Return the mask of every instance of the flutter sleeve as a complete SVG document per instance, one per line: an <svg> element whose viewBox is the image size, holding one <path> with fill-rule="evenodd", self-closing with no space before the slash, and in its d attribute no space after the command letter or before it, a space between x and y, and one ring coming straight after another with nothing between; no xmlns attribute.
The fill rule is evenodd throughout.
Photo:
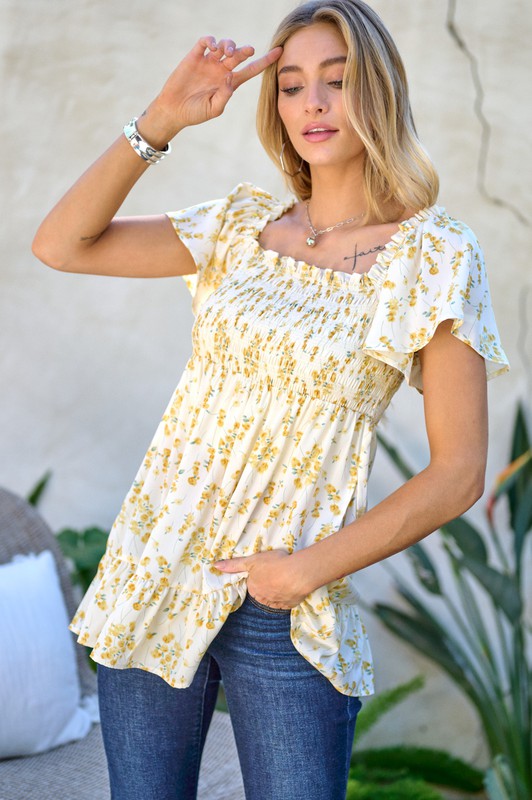
<svg viewBox="0 0 532 800"><path fill-rule="evenodd" d="M474 234L467 226L449 217L440 209L438 213L422 222L418 228L405 237L405 241L391 261L383 278L378 304L364 344L364 350L367 354L400 370L409 384L422 391L422 377L418 353L432 338L439 324L446 320L452 320L452 334L479 353L485 360L488 379L508 370L508 361L502 347L494 316L482 251Z"/></svg>
<svg viewBox="0 0 532 800"><path fill-rule="evenodd" d="M174 230L191 254L196 266L197 272L189 275L182 275L183 279L193 298L192 308L195 314L203 302L220 284L230 265L228 257L232 240L239 229L238 224L239 208L249 205L252 195L252 186L244 183L235 187L227 197L203 203L178 211L165 212L173 226Z"/></svg>

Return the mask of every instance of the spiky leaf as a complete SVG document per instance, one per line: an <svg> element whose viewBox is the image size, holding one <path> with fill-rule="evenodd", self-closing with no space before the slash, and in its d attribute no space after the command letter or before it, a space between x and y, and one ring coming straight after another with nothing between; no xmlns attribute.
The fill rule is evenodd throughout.
<svg viewBox="0 0 532 800"><path fill-rule="evenodd" d="M29 504L35 507L37 506L44 491L47 486L50 479L52 475L52 473L49 469L30 491L26 499Z"/></svg>
<svg viewBox="0 0 532 800"><path fill-rule="evenodd" d="M407 682L387 690L381 692L375 696L369 701L364 703L363 707L359 713L356 724L356 734L357 742L369 731L381 717L394 707L400 703L413 693L420 690L424 684L424 677L420 675Z"/></svg>
<svg viewBox="0 0 532 800"><path fill-rule="evenodd" d="M377 434L377 440L386 452L402 476L408 481L415 473L413 469L406 463L395 446L393 446L379 431Z"/></svg>
<svg viewBox="0 0 532 800"><path fill-rule="evenodd" d="M530 489L532 482L532 462L529 461L526 469L520 472L519 478L515 484L509 489L508 494L511 527L515 530L515 519L520 501ZM531 447L523 406L519 404L514 425L510 457L510 461L514 461Z"/></svg>
<svg viewBox="0 0 532 800"><path fill-rule="evenodd" d="M468 569L491 597L496 607L502 611L511 623L518 622L522 612L522 599L518 587L513 579L488 565L482 564L471 558L465 556L458 560L459 565Z"/></svg>
<svg viewBox="0 0 532 800"><path fill-rule="evenodd" d="M489 800L526 800L525 795L520 799L515 783L511 768L504 756L500 755L494 759L493 765L488 769L485 778L485 786Z"/></svg>
<svg viewBox="0 0 532 800"><path fill-rule="evenodd" d="M455 654L446 644L440 630L421 617L414 617L385 604L377 604L372 608L376 614L386 627L394 633L403 641L407 641L416 649L441 666L462 688L469 690L469 684L455 659Z"/></svg>
<svg viewBox="0 0 532 800"><path fill-rule="evenodd" d="M426 550L420 543L416 543L408 548L406 552L411 561L417 577L426 590L433 594L441 595L441 588L435 567Z"/></svg>
<svg viewBox="0 0 532 800"><path fill-rule="evenodd" d="M486 563L488 558L487 548L481 535L468 521L461 517L448 522L441 529L441 533L446 537L451 537L461 552L482 563Z"/></svg>

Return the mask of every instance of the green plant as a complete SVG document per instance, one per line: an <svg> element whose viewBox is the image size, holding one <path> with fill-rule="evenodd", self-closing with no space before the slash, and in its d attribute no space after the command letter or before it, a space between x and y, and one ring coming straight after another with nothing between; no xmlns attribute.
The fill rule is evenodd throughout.
<svg viewBox="0 0 532 800"><path fill-rule="evenodd" d="M47 471L28 494L26 499L29 504L35 507L37 506L40 500L43 493L47 486L52 474L51 471Z"/></svg>
<svg viewBox="0 0 532 800"><path fill-rule="evenodd" d="M73 567L71 575L73 582L81 586L83 593L87 590L96 572L100 560L104 554L108 537L108 532L98 527L90 527L81 531L68 528L61 530L56 536L63 553L72 563Z"/></svg>
<svg viewBox="0 0 532 800"><path fill-rule="evenodd" d="M526 538L532 527L532 453L523 411L519 406L516 417L511 445L511 463L499 476L487 507L487 538L464 518L453 520L441 529L443 550L454 584L453 600L425 546L418 543L407 550L420 590L413 591L405 578L393 571L398 591L408 607L408 612L380 602L374 606L375 613L390 630L440 666L470 699L480 717L493 764L486 777L486 787L492 800L528 800L532 795L531 740L532 704L530 689L531 668L527 658L530 645L530 629L524 622L525 592L523 577L523 561ZM495 530L494 507L503 496L507 499L510 533L507 541ZM379 441L403 476L408 479L414 474L397 450L380 435Z"/></svg>
<svg viewBox="0 0 532 800"><path fill-rule="evenodd" d="M454 757L443 751L418 747L398 746L358 751L353 753L351 763L356 767L361 767L369 772L380 769L385 765L387 771L399 770L404 776L429 783L475 794L483 789L483 773L459 759Z"/></svg>
<svg viewBox="0 0 532 800"><path fill-rule="evenodd" d="M408 746L359 750L358 743L383 715L414 692L420 690L425 683L421 675L410 681L381 693L363 706L357 720L356 745L351 757L347 797L356 800L367 798L415 797L421 800L441 800L441 795L429 784L433 783L469 792L478 792L482 787L482 773L460 760L438 750Z"/></svg>
<svg viewBox="0 0 532 800"><path fill-rule="evenodd" d="M99 562L105 551L109 532L101 528L93 526L80 531L69 528L62 529L56 536L64 556L70 560L72 566L71 573L72 581L86 591L96 573ZM51 471L47 471L30 491L26 498L27 502L36 507L40 500L52 476Z"/></svg>
<svg viewBox="0 0 532 800"><path fill-rule="evenodd" d="M419 675L409 681L381 692L373 696L371 700L364 703L358 715L356 723L356 738L357 742L366 735L369 730L389 711L407 698L412 694L422 689L425 682L423 676Z"/></svg>
<svg viewBox="0 0 532 800"><path fill-rule="evenodd" d="M373 782L365 772L353 774L348 781L346 800L442 800L442 795L423 781L409 778L399 777L390 782L385 780L381 783Z"/></svg>

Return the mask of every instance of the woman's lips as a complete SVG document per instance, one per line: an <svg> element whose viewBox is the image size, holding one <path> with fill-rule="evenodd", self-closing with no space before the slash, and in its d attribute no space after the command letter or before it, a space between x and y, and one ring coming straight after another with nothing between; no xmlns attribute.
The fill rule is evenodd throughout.
<svg viewBox="0 0 532 800"><path fill-rule="evenodd" d="M312 142L320 142L325 141L333 137L338 131L333 129L324 129L316 128L318 129L313 129L303 134L303 136L307 141Z"/></svg>

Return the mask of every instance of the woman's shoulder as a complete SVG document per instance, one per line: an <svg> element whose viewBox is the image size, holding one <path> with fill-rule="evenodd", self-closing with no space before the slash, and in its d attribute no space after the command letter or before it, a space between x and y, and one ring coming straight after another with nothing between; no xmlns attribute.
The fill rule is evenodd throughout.
<svg viewBox="0 0 532 800"><path fill-rule="evenodd" d="M279 199L269 192L249 182L241 182L232 189L228 196L228 213L232 213L235 218L249 214L258 214L262 212L271 212L284 207L288 204Z"/></svg>
<svg viewBox="0 0 532 800"><path fill-rule="evenodd" d="M463 221L453 216L442 206L436 204L420 211L416 216L421 220L418 228L420 244L437 249L447 247L470 250L480 250L477 237L469 225Z"/></svg>
<svg viewBox="0 0 532 800"><path fill-rule="evenodd" d="M425 292L431 285L435 290L443 291L445 286L450 287L470 281L483 282L485 269L483 252L474 232L466 223L450 215L443 206L435 204L419 211L412 217L402 223L399 234L394 239L396 246L391 250L383 288L398 290L398 287L420 285Z"/></svg>
<svg viewBox="0 0 532 800"><path fill-rule="evenodd" d="M240 182L227 195L176 211L166 212L179 235L187 239L204 239L214 242L220 238L224 241L239 233L261 228L264 224L264 220L278 216L293 203L293 200L284 203L265 190L249 182Z"/></svg>

